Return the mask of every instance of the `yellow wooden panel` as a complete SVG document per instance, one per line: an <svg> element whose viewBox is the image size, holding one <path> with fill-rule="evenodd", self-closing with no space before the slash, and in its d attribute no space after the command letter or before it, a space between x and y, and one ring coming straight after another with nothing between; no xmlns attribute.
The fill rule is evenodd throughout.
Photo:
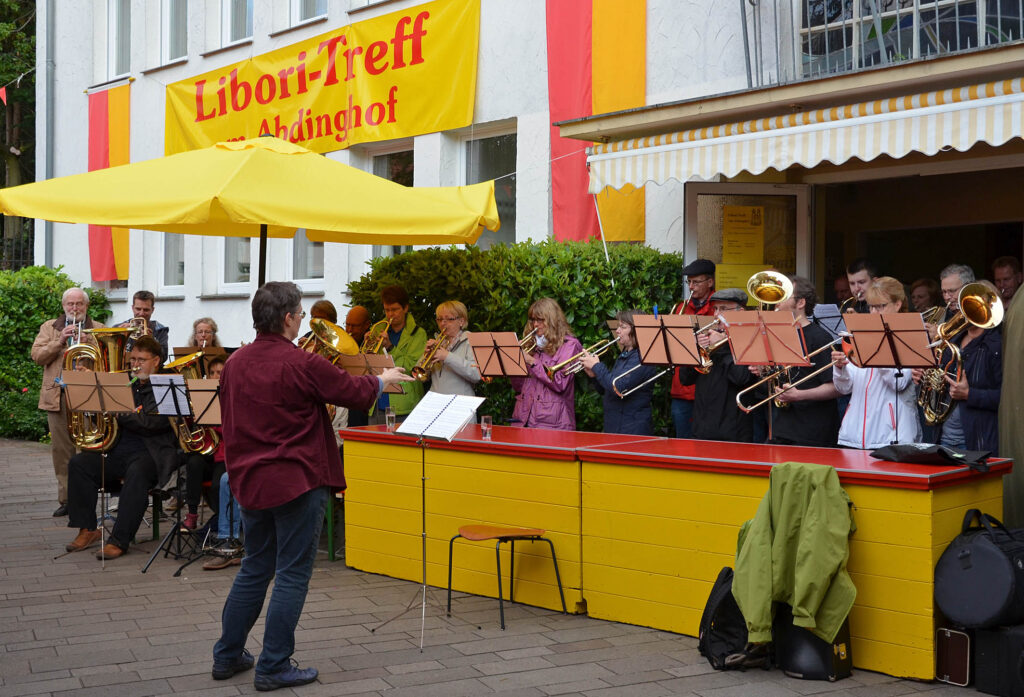
<svg viewBox="0 0 1024 697"><path fill-rule="evenodd" d="M621 594L640 599L660 603L666 608L666 612L676 611L672 608L686 607L701 611L705 605L712 582L657 574L641 570L624 569L594 564L585 564L584 575L584 597L588 598L592 590L609 594Z"/></svg>
<svg viewBox="0 0 1024 697"><path fill-rule="evenodd" d="M933 586L930 582L909 580L858 573L850 573L851 578L857 590L856 604L865 607L900 611L931 617L933 612Z"/></svg>
<svg viewBox="0 0 1024 697"><path fill-rule="evenodd" d="M421 513L417 510L392 508L346 500L345 505L345 517L346 525L383 529L402 530L410 531L418 529L421 524Z"/></svg>
<svg viewBox="0 0 1024 697"><path fill-rule="evenodd" d="M903 678L922 680L932 680L934 676L934 655L932 651L889 643L874 639L852 638L851 645L853 663L856 668L873 671Z"/></svg>
<svg viewBox="0 0 1024 697"><path fill-rule="evenodd" d="M346 491L346 502L352 501L356 503L380 506L384 508L394 508L420 510L422 506L422 499L419 487L406 486L376 482L371 484L358 482L353 482Z"/></svg>
<svg viewBox="0 0 1024 697"><path fill-rule="evenodd" d="M562 506L524 501L519 501L497 497L432 491L428 493L427 510L442 515L447 515L462 521L460 525L486 522L525 527L537 527L548 530L569 531L576 533L579 529L579 507Z"/></svg>
<svg viewBox="0 0 1024 697"><path fill-rule="evenodd" d="M933 511L940 511L958 508L980 507L976 503L999 499L998 509L983 509L983 511L1000 517L1002 509L1002 477L996 477L983 480L962 483L954 487L946 487L935 491L933 497Z"/></svg>
<svg viewBox="0 0 1024 697"><path fill-rule="evenodd" d="M583 481L588 484L615 484L660 489L694 491L711 494L728 493L737 496L761 499L768 490L768 477L762 477L649 467L625 466L593 463L584 461L583 466Z"/></svg>
<svg viewBox="0 0 1024 697"><path fill-rule="evenodd" d="M504 472L579 480L579 463L574 460L554 460L539 458L511 456L435 449L428 449L427 465L442 465L452 467L458 467L470 470Z"/></svg>
<svg viewBox="0 0 1024 697"><path fill-rule="evenodd" d="M588 511L615 511L696 521L712 520L718 523L739 525L753 517L761 499L736 496L729 493L712 494L675 489L640 487L588 482L583 486L583 506Z"/></svg>
<svg viewBox="0 0 1024 697"><path fill-rule="evenodd" d="M871 608L855 604L850 614L851 635L855 638L868 638L887 641L903 646L907 646L932 652L934 639L934 629L932 617L901 612Z"/></svg>
<svg viewBox="0 0 1024 697"><path fill-rule="evenodd" d="M931 564L931 550L903 546L860 541L854 535L850 541L850 554L848 564L848 571L859 573L931 583L933 576L933 568Z"/></svg>
<svg viewBox="0 0 1024 697"><path fill-rule="evenodd" d="M622 540L641 543L648 542L670 541L671 545L682 550L704 550L735 556L739 525L728 525L702 521L696 521L603 511L584 508L582 526L583 536Z"/></svg>
<svg viewBox="0 0 1024 697"><path fill-rule="evenodd" d="M734 566L734 553L720 554L708 552L684 551L678 548L593 537L584 537L583 548L583 558L588 569L592 566L602 566L636 570L703 581L713 581L723 566ZM595 564L593 560L601 560L601 564Z"/></svg>
<svg viewBox="0 0 1024 697"><path fill-rule="evenodd" d="M650 627L697 637L700 619L703 609L690 608L675 606L667 606L663 603L642 598L619 595L588 589L584 594L587 604L587 615L593 618ZM710 593L711 584L707 585L707 593Z"/></svg>
<svg viewBox="0 0 1024 697"><path fill-rule="evenodd" d="M855 510L854 518L857 528L851 539L855 538L859 540L925 548L931 546L932 533L930 516L925 514L914 514L898 511L866 509Z"/></svg>
<svg viewBox="0 0 1024 697"><path fill-rule="evenodd" d="M393 445L346 440L343 445L346 466L351 458L368 458L374 460L395 460L413 463L418 466L422 464L422 456L419 448L414 445Z"/></svg>
<svg viewBox="0 0 1024 697"><path fill-rule="evenodd" d="M375 482L388 483L419 487L421 479L420 465L397 460L362 458L351 458L345 462L345 471L348 487L351 488L361 482Z"/></svg>
<svg viewBox="0 0 1024 697"><path fill-rule="evenodd" d="M428 488L432 491L444 491L456 493L469 493L489 495L496 498L541 502L572 506L579 506L579 488L577 480L493 471L476 471L435 465L428 468Z"/></svg>
<svg viewBox="0 0 1024 697"><path fill-rule="evenodd" d="M856 521L858 510L883 510L904 512L914 514L930 514L932 509L932 492L902 489L898 489L852 484L842 485L855 506L854 516Z"/></svg>

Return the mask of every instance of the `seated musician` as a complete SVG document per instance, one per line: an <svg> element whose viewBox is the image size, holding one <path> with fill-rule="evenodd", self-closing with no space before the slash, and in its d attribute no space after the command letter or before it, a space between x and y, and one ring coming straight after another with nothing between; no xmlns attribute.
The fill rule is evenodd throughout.
<svg viewBox="0 0 1024 697"><path fill-rule="evenodd" d="M96 503L98 488L123 478L117 518L107 544L97 556L112 559L123 555L142 522L148 503L148 491L159 483L164 484L178 465L177 440L167 417L155 414L156 405L149 377L161 370L161 345L151 336L143 336L136 340L130 354L129 362L136 380L131 384L137 411L129 414L118 414L119 436L107 455L105 466L106 483L102 481L103 468L101 453L93 451L84 451L72 457L69 463L69 527L80 529L76 538L65 547L69 551L80 551L101 540L101 532L97 530Z"/></svg>
<svg viewBox="0 0 1024 697"><path fill-rule="evenodd" d="M431 392L454 395L474 395L474 385L480 381L481 376L469 343L469 333L464 330L468 323L468 310L462 302L455 300L449 300L438 305L436 309L436 319L439 329L448 339L448 348L438 347L434 354L433 366L430 372ZM436 339L429 339L424 350L428 352L434 348Z"/></svg>
<svg viewBox="0 0 1024 697"><path fill-rule="evenodd" d="M834 385L841 394L850 394L851 398L840 428L838 444L849 448L874 449L896 442L901 443L920 442L921 432L917 416L916 395L910 369L898 371L892 368L859 367L853 364L842 350L832 351ZM865 293L870 312L875 314L905 312L906 296L902 283L893 277L879 277L872 281Z"/></svg>
<svg viewBox="0 0 1024 697"><path fill-rule="evenodd" d="M582 346L579 341L571 332L564 314L558 303L552 298L541 298L532 303L528 311L528 321L523 333L523 337L535 330L536 350L525 354L529 374L525 377L511 377L510 382L516 393L516 403L512 418L512 425L563 430L575 430L576 424L574 395L575 375L564 371L559 371L548 377L545 366L554 366L581 352Z"/></svg>
<svg viewBox="0 0 1024 697"><path fill-rule="evenodd" d="M209 317L203 317L194 321L193 325L193 329L187 345L191 347L203 348L210 347L220 347L221 344L217 335L218 327L215 321Z"/></svg>
<svg viewBox="0 0 1024 697"><path fill-rule="evenodd" d="M653 384L649 383L624 397L620 396L652 378L657 371L652 366L641 366L633 318L635 311L619 311L616 316L618 323L615 332L621 351L610 370L596 356L586 352L581 360L587 375L596 380L597 389L603 396L604 418L603 432L642 435L653 435L653 425L651 401L653 394ZM613 381L623 375L629 370L630 374L613 385Z"/></svg>
<svg viewBox="0 0 1024 697"><path fill-rule="evenodd" d="M840 421L837 403L838 390L834 387L832 369L825 369L797 387L786 390L777 396L777 400L789 406L778 408L773 400L767 404L772 411L772 437L769 442L777 444L832 447L836 445ZM790 368L789 383L781 385L783 389L817 370L828 367L831 360L831 352L823 349L832 343L832 337L825 329L808 319L817 303L815 288L808 279L797 276L789 276L795 288L791 297L775 305L776 311L793 312L798 324L802 328L803 350L805 356L818 351L811 359L812 366Z"/></svg>
<svg viewBox="0 0 1024 697"><path fill-rule="evenodd" d="M753 437L753 417L741 411L736 404L736 395L743 388L751 384L754 379L747 367L735 364L724 332L709 330L701 333L697 339L701 347L706 349L716 346L709 354L714 364L705 375L691 366L682 367L678 373L678 378L683 385L695 385L693 437L697 439L740 442L751 442ZM746 309L747 294L739 288L727 288L714 293L711 298L715 314Z"/></svg>

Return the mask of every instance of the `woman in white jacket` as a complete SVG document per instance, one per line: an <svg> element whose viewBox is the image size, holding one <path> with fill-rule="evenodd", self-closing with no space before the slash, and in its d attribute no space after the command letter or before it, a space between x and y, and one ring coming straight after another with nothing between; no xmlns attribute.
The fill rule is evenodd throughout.
<svg viewBox="0 0 1024 697"><path fill-rule="evenodd" d="M893 368L862 368L854 365L842 351L834 351L832 357L836 362L833 368L833 383L840 393L852 395L837 438L839 445L858 449L873 449L886 446L894 442L903 443L919 442L921 438L916 402L916 388L909 368L898 372ZM903 312L906 306L906 297L902 283L891 277L880 277L873 280L865 295L871 313L877 314Z"/></svg>

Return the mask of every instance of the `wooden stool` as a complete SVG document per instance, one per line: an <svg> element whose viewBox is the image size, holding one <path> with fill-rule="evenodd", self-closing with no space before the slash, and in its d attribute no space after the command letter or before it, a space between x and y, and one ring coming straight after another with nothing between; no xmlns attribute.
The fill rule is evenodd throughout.
<svg viewBox="0 0 1024 697"><path fill-rule="evenodd" d="M498 593L501 629L505 629L503 602L502 579L500 559L500 545L506 542L510 543L510 564L509 601L513 603L514 561L514 544L516 540L543 541L547 543L551 551L554 568L564 614L568 614L554 550L551 540L544 537L545 529L511 527L488 525L467 525L459 528L459 533L451 538L449 545L448 592L447 601L447 615L451 616L452 568L452 556L454 541L460 537L472 541L497 540L495 548L496 553Z"/></svg>

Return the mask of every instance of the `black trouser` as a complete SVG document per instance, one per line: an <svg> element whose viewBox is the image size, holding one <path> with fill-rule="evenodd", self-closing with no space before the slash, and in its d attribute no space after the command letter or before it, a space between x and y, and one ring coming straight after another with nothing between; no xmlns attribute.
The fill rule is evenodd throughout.
<svg viewBox="0 0 1024 697"><path fill-rule="evenodd" d="M196 513L201 499L203 482L208 480L212 482L211 478L214 467L213 455L203 455L196 453L189 453L186 459L186 494L185 498L189 513ZM213 487L217 482L211 485L211 499L208 503L216 513L218 501L214 493Z"/></svg>
<svg viewBox="0 0 1024 697"><path fill-rule="evenodd" d="M108 491L110 483L123 480L119 498L117 518L108 541L126 550L129 542L138 530L148 506L149 490L155 486L157 478L156 464L144 446L135 447L132 443L123 447L119 443L107 455L105 467L105 487ZM104 483L101 476L102 455L94 452L81 452L72 457L69 463L68 486L68 502L69 528L97 529L96 505L98 488Z"/></svg>

